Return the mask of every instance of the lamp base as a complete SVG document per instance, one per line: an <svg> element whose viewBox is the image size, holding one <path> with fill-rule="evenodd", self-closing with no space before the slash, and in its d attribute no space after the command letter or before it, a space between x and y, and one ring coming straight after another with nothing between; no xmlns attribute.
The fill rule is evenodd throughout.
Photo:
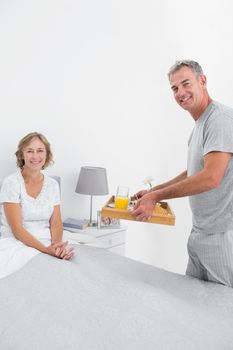
<svg viewBox="0 0 233 350"><path fill-rule="evenodd" d="M88 223L88 226L91 227L97 227L97 222L96 221L92 221Z"/></svg>

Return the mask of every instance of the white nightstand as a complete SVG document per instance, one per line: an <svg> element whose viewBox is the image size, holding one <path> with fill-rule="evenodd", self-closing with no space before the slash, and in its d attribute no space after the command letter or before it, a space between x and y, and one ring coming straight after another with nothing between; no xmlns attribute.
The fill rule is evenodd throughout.
<svg viewBox="0 0 233 350"><path fill-rule="evenodd" d="M89 227L83 230L73 229L65 230L63 234L63 240L71 240L75 241L79 243L88 244L107 249L111 251L120 255L124 255L125 251L126 229L125 227L115 229L111 228L103 228L99 229L96 227Z"/></svg>

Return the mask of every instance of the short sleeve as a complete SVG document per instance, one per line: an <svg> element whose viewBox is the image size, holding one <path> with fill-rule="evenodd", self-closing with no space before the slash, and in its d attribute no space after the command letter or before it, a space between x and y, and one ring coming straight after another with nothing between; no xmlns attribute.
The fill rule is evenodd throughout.
<svg viewBox="0 0 233 350"><path fill-rule="evenodd" d="M2 204L6 202L13 203L20 203L20 184L16 177L12 176L6 177L3 181L0 192L0 204Z"/></svg>
<svg viewBox="0 0 233 350"><path fill-rule="evenodd" d="M217 151L222 152L233 153L233 118L229 116L225 115L221 115L216 118L210 118L206 124L205 128L204 137L204 142L203 146L204 150L204 155L210 152Z"/></svg>

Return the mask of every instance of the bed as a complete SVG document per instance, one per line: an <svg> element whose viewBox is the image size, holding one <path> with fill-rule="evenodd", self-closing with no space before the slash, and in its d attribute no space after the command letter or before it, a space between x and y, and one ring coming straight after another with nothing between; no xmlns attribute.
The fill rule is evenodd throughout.
<svg viewBox="0 0 233 350"><path fill-rule="evenodd" d="M165 271L152 266L137 262L102 249L85 245L75 246L76 256L70 261L63 261L44 254L39 254L33 258L20 270L0 280L0 350L117 350L195 350L228 350L233 349L233 289L217 284L202 281L189 277Z"/></svg>

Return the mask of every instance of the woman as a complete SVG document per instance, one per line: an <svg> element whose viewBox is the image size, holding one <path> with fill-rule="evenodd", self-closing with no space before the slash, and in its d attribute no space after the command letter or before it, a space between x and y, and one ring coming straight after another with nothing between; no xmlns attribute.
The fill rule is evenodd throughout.
<svg viewBox="0 0 233 350"><path fill-rule="evenodd" d="M21 257L18 259L14 257L15 263L12 265L22 265L20 261L24 263L28 261L27 257L30 258L40 252L62 259L70 259L73 255L73 249L67 247L67 242L62 242L62 223L60 211L60 194L58 182L40 171L53 163L50 145L46 138L41 134L34 132L27 135L20 141L16 152L17 164L19 171L7 177L3 182L0 195L0 199L2 215L1 221L0 260L3 259L2 263L8 267L9 261L6 260L14 251ZM3 275L7 272L2 271ZM12 270L15 271L15 266Z"/></svg>

